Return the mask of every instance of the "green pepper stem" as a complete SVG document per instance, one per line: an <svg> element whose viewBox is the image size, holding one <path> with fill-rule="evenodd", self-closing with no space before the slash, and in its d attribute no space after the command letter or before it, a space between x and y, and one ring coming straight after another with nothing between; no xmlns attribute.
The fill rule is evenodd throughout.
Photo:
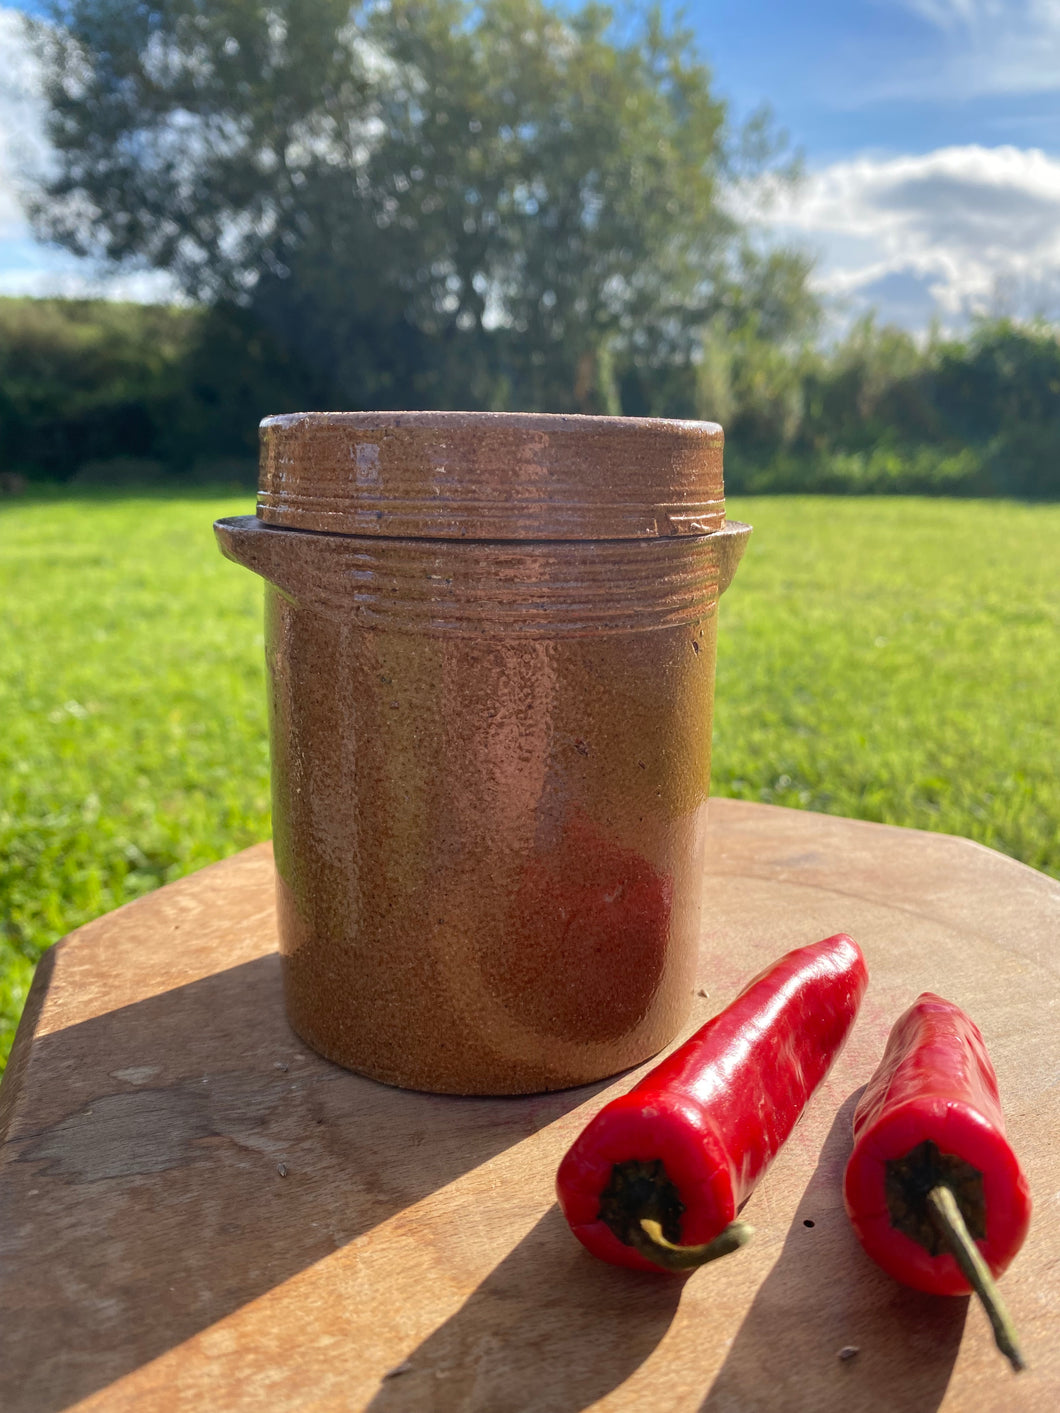
<svg viewBox="0 0 1060 1413"><path fill-rule="evenodd" d="M1019 1348L1015 1328L1003 1303L992 1274L968 1229L953 1193L947 1186L937 1185L927 1193L927 1207L937 1231L985 1308L998 1348L1008 1359L1016 1373L1027 1367Z"/></svg>
<svg viewBox="0 0 1060 1413"><path fill-rule="evenodd" d="M735 1251L748 1242L753 1234L753 1229L748 1223L738 1220L731 1223L707 1244L693 1246L684 1246L671 1243L664 1235L660 1223L649 1218L643 1218L630 1231L631 1243L638 1252L662 1268L674 1272L692 1270Z"/></svg>

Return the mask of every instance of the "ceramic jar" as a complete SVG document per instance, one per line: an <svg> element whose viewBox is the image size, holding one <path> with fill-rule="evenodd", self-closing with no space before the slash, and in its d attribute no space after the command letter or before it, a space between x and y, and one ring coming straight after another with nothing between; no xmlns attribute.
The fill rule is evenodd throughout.
<svg viewBox="0 0 1060 1413"><path fill-rule="evenodd" d="M295 1030L314 1048L342 1065L391 1084L439 1092L505 1095L571 1086L607 1076L652 1056L676 1034L690 1007L702 910L718 597L732 577L750 529L724 520L721 429L709 423L524 414L364 413L281 416L264 421L258 515L216 522L222 552L264 577L279 929L287 1010Z"/></svg>

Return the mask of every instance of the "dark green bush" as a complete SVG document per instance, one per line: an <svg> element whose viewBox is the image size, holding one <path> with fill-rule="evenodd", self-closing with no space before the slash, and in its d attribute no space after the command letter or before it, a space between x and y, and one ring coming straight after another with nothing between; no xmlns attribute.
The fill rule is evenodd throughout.
<svg viewBox="0 0 1060 1413"><path fill-rule="evenodd" d="M977 325L965 340L931 340L920 346L909 335L864 321L835 349L786 348L751 319L733 328L708 328L696 358L614 368L617 409L629 415L708 417L726 428L726 483L734 493L795 492L1060 498L1060 343L1052 327L999 322ZM149 483L174 475L197 484L251 485L254 478L258 421L266 414L329 406L330 390L301 364L278 332L262 330L250 312L220 305L210 310L62 300L0 299L0 492L17 491L23 478L71 481L85 488ZM478 405L471 389L451 404ZM527 406L512 385L512 406Z"/></svg>
<svg viewBox="0 0 1060 1413"><path fill-rule="evenodd" d="M209 310L82 300L0 298L0 473L99 487L149 483L173 472L200 482L214 475L220 483L245 482L257 454L257 425L262 415L313 406L312 390L275 343L240 311L222 307Z"/></svg>

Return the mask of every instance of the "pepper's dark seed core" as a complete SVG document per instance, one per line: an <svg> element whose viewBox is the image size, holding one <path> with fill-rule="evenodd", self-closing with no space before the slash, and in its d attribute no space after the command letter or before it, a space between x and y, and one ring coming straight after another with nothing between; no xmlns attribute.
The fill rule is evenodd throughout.
<svg viewBox="0 0 1060 1413"><path fill-rule="evenodd" d="M970 1233L977 1241L986 1237L985 1204L982 1173L957 1155L941 1153L934 1142L927 1140L913 1149L902 1158L888 1161L885 1166L885 1194L892 1226L920 1244L934 1257L947 1249L928 1211L927 1195L935 1186L946 1186L951 1190Z"/></svg>
<svg viewBox="0 0 1060 1413"><path fill-rule="evenodd" d="M658 1222L666 1239L674 1243L681 1242L681 1220L685 1207L661 1160L630 1160L613 1166L609 1183L601 1195L598 1219L603 1221L625 1245L635 1245L631 1233L638 1229L642 1218Z"/></svg>

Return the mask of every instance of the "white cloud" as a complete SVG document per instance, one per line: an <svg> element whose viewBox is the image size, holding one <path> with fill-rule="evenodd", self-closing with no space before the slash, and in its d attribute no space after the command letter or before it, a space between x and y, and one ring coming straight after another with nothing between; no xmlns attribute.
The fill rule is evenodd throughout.
<svg viewBox="0 0 1060 1413"><path fill-rule="evenodd" d="M902 67L886 85L873 91L872 97L897 97L915 93L921 97L973 98L991 95L1054 92L1060 89L1060 0L891 0L939 30L943 43L941 62L937 55Z"/></svg>
<svg viewBox="0 0 1060 1413"><path fill-rule="evenodd" d="M939 27L951 31L963 26L967 27L984 24L1003 17L1006 9L1011 12L1015 8L1037 8L1040 0L899 0L900 5ZM1047 7L1052 0L1044 0Z"/></svg>
<svg viewBox="0 0 1060 1413"><path fill-rule="evenodd" d="M1035 150L967 146L943 148L923 155L842 161L810 174L800 189L766 193L757 206L775 231L821 252L816 280L823 294L839 297L853 313L877 304L883 318L921 328L933 316L954 327L976 312L1003 312L1027 318L1039 312L1060 317L1060 161Z"/></svg>
<svg viewBox="0 0 1060 1413"><path fill-rule="evenodd" d="M0 8L0 294L81 297L97 296L146 302L175 299L174 283L161 272L113 272L34 240L20 200L34 173L47 161L48 146L43 129L44 106L40 94L38 65L25 36L22 14L9 8Z"/></svg>

